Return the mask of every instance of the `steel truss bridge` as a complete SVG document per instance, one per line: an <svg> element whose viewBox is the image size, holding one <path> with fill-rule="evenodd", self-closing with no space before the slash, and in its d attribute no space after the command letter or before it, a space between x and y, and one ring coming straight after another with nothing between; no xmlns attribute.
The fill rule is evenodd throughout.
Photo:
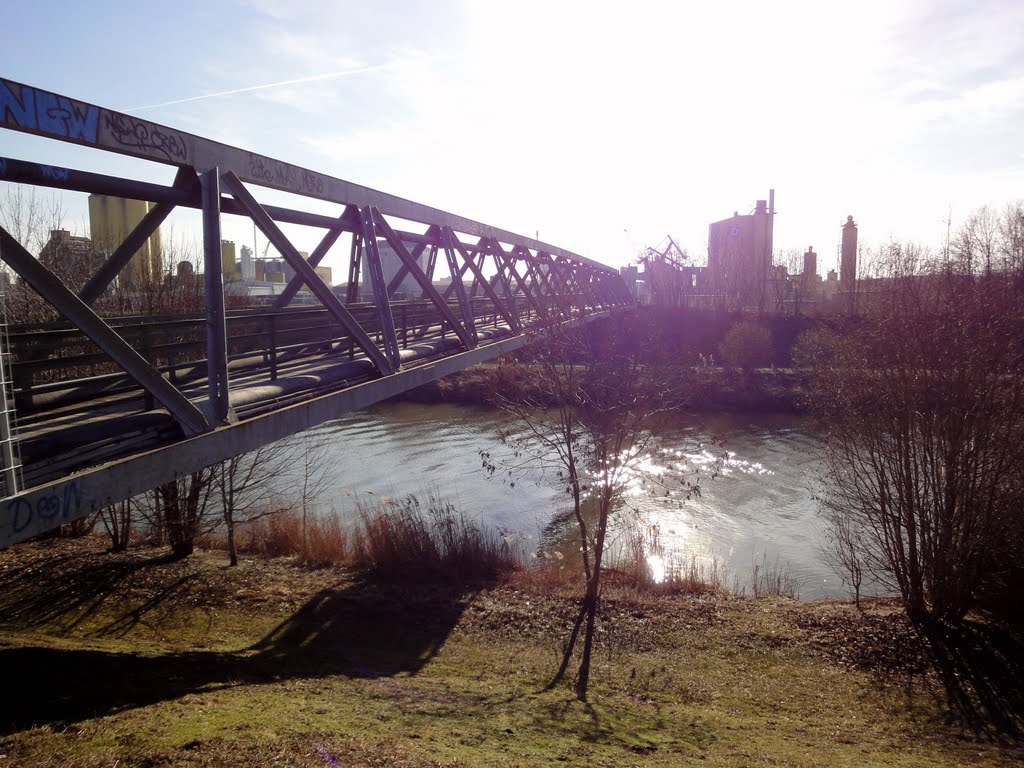
<svg viewBox="0 0 1024 768"><path fill-rule="evenodd" d="M0 127L172 166L178 170L170 186L0 156L0 181L148 201L155 204L76 294L7 231L0 227L0 259L43 299L60 321L7 327L1 371L7 409L0 421L0 547L15 543L199 469L259 447L519 347L553 324L586 322L633 303L616 270L554 246L301 167L16 82L0 79ZM167 216L177 207L202 210L204 314L102 318L93 308ZM271 307L226 309L221 256L221 215L248 216L295 273ZM347 284L331 288L313 270L346 233L349 244ZM254 191L267 188L291 193L311 207L333 202L342 211L337 216L260 203ZM282 230L282 223L317 228L323 236L306 261ZM397 275L385 281L379 244L386 243L402 261ZM395 300L396 290L410 276L419 288L417 300ZM433 281L439 262L452 281L439 289ZM315 306L294 304L302 287L315 297Z"/></svg>

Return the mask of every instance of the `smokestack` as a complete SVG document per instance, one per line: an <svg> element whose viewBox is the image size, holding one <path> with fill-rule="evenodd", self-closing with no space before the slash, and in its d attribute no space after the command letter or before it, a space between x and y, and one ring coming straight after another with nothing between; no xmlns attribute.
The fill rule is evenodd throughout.
<svg viewBox="0 0 1024 768"><path fill-rule="evenodd" d="M857 227L851 214L843 226L841 245L840 272L840 290L852 292L855 288L856 278L857 240L858 235Z"/></svg>
<svg viewBox="0 0 1024 768"><path fill-rule="evenodd" d="M812 280L817 273L817 254L813 251L813 247L810 245L804 255L804 263L803 276L806 281Z"/></svg>

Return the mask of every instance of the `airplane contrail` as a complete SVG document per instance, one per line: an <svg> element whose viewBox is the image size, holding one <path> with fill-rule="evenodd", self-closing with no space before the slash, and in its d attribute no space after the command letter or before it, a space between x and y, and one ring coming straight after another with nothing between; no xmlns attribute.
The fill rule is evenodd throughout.
<svg viewBox="0 0 1024 768"><path fill-rule="evenodd" d="M280 87L334 79L386 69L395 67L399 62L391 62L383 64L371 65L352 69L257 85L200 95L153 104L127 108L121 111L128 112L134 112L158 108L201 100L269 89Z"/></svg>

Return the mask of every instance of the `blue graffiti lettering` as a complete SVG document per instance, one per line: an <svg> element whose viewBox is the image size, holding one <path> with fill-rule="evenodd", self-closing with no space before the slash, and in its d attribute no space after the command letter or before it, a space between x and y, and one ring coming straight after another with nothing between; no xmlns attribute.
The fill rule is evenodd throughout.
<svg viewBox="0 0 1024 768"><path fill-rule="evenodd" d="M73 102L65 97L24 86L20 87L20 98L16 96L7 82L0 81L0 121L13 123L15 126L91 143L96 143L98 137L99 117L99 107Z"/></svg>
<svg viewBox="0 0 1024 768"><path fill-rule="evenodd" d="M39 168L43 176L52 180L66 181L70 175L69 169L59 167L44 165L40 165Z"/></svg>
<svg viewBox="0 0 1024 768"><path fill-rule="evenodd" d="M81 491L77 488L77 482L73 481L65 487L63 497L63 515L66 519L77 514L81 506L82 498Z"/></svg>
<svg viewBox="0 0 1024 768"><path fill-rule="evenodd" d="M64 520L72 519L78 516L81 510L83 500L82 493L74 480L63 487L63 492L45 495L37 499L34 507L30 501L22 497L11 500L7 505L6 509L10 517L11 534L17 534L27 529L35 518L44 524L56 521L58 517Z"/></svg>
<svg viewBox="0 0 1024 768"><path fill-rule="evenodd" d="M69 177L70 173L68 169L64 168L46 165L39 165L40 173L46 178L58 181L67 181Z"/></svg>
<svg viewBox="0 0 1024 768"><path fill-rule="evenodd" d="M18 498L7 504L7 510L11 517L11 529L14 534L19 533L27 527L31 521L33 516L33 511L32 506L25 498Z"/></svg>
<svg viewBox="0 0 1024 768"><path fill-rule="evenodd" d="M59 496L56 495L42 496L37 502L35 511L37 516L42 519L48 521L53 519L60 514L61 508L61 501Z"/></svg>
<svg viewBox="0 0 1024 768"><path fill-rule="evenodd" d="M0 117L5 123L9 120L18 126L30 129L36 129L36 117L34 93L34 89L22 87L21 92L21 98L16 97L6 82L0 81Z"/></svg>

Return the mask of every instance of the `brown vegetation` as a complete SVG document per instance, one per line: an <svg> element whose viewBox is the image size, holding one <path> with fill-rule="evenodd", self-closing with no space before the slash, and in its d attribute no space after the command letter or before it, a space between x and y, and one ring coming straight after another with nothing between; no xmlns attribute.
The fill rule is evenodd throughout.
<svg viewBox="0 0 1024 768"><path fill-rule="evenodd" d="M810 371L813 402L827 430L828 492L824 511L831 524L831 551L857 590L863 578L870 578L901 595L911 616L959 620L972 608L1001 595L1006 609L1018 601L1011 586L1020 580L1024 553L1024 435L1024 319L1012 282L952 257L931 273L923 273L912 248L893 248L888 281L860 305L863 314L833 335L819 335L798 345Z"/></svg>

